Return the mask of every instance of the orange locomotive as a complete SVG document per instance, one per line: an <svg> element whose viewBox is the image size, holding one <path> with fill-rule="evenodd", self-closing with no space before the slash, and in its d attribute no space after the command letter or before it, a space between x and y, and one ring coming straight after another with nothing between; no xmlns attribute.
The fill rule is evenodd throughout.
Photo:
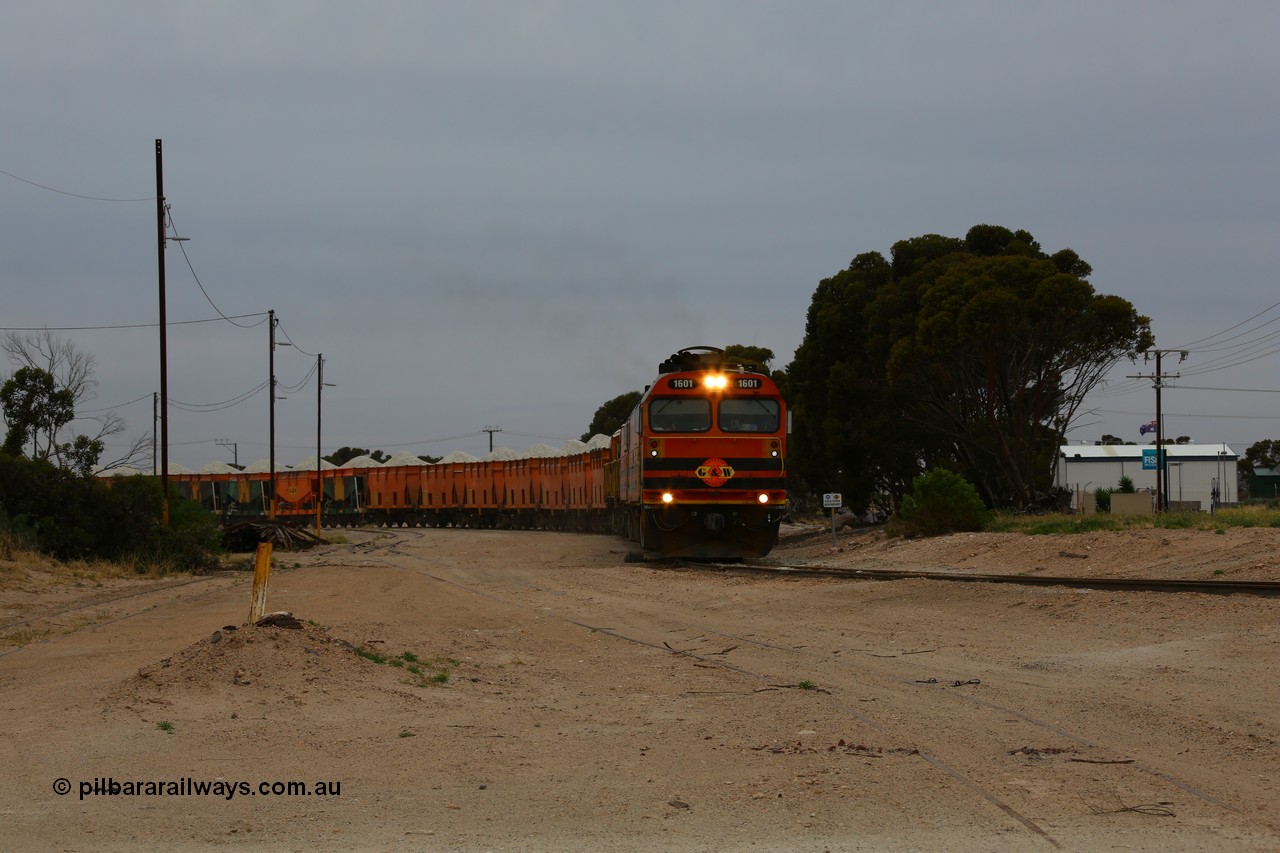
<svg viewBox="0 0 1280 853"><path fill-rule="evenodd" d="M678 557L757 557L766 555L776 542L779 524L786 507L785 472L786 411L783 400L771 378L748 367L725 363L723 350L699 346L677 352L659 366L660 375L615 438L619 467L619 500L625 514L624 532L644 547Z"/></svg>
<svg viewBox="0 0 1280 853"><path fill-rule="evenodd" d="M325 470L318 481L315 470L281 469L275 476L276 519L305 525L315 520L317 495L326 526L359 524L552 529L618 533L664 555L709 558L760 557L772 550L786 503L785 480L786 406L770 377L749 367L725 362L723 349L694 346L674 354L660 365L658 379L649 387L625 424L609 438L598 436L581 450L555 456ZM170 476L178 491L231 521L268 516L272 488L267 472L188 474Z"/></svg>

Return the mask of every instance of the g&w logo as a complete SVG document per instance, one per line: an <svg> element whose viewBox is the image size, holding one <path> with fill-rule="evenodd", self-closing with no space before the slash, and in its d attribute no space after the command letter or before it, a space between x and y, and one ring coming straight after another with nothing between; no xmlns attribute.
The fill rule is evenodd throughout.
<svg viewBox="0 0 1280 853"><path fill-rule="evenodd" d="M707 460L695 470L696 476L709 486L714 487L722 486L734 476L734 470L722 458L712 458Z"/></svg>

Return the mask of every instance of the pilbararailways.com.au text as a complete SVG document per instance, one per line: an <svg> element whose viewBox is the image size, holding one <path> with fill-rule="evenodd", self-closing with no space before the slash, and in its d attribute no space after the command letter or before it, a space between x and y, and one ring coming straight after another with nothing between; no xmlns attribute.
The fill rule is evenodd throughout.
<svg viewBox="0 0 1280 853"><path fill-rule="evenodd" d="M228 801L238 797L269 796L299 797L312 796L341 797L341 781L318 781L310 783L301 781L263 781L255 783L247 781L204 781L186 777L175 780L117 780L111 777L79 781L79 800L93 796L190 797L194 796L219 797ZM55 793L64 794L70 792L70 782L64 778L54 782Z"/></svg>

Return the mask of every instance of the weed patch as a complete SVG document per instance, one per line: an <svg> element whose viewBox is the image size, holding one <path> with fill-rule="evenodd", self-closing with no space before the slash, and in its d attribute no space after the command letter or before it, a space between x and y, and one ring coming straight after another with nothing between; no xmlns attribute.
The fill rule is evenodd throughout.
<svg viewBox="0 0 1280 853"><path fill-rule="evenodd" d="M459 660L441 656L429 659L425 659L410 650L394 656L390 656L362 647L356 647L352 650L359 656L374 663L404 669L412 678L409 682L424 685L431 683L443 684L448 682L452 670L461 665Z"/></svg>

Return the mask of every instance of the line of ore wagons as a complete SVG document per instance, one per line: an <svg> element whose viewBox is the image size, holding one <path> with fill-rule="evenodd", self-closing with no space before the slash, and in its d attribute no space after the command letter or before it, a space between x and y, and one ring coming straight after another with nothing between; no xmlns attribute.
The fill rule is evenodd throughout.
<svg viewBox="0 0 1280 853"><path fill-rule="evenodd" d="M399 464L328 468L319 473L322 485L321 518L326 526L381 524L392 526L439 526L545 528L607 532L612 525L608 510L615 506L619 492L618 437L596 435L590 442L554 455L530 455L510 459L494 453L482 460L450 461L450 456L438 463ZM169 480L174 491L229 520L265 518L269 516L270 472L255 470L171 474ZM316 518L317 473L316 469L276 469L276 519L307 524Z"/></svg>

